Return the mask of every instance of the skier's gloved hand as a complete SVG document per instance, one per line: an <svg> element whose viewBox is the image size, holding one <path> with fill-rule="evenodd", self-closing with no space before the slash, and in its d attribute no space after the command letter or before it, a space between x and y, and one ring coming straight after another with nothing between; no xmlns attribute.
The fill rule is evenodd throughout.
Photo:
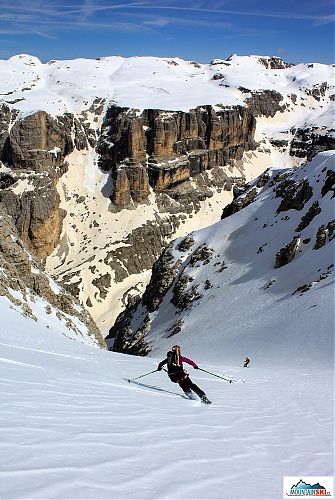
<svg viewBox="0 0 335 500"><path fill-rule="evenodd" d="M200 368L196 365L195 364L194 369L198 369Z"/></svg>
<svg viewBox="0 0 335 500"><path fill-rule="evenodd" d="M157 371L161 371L162 369L162 367L158 366L157 369Z"/></svg>

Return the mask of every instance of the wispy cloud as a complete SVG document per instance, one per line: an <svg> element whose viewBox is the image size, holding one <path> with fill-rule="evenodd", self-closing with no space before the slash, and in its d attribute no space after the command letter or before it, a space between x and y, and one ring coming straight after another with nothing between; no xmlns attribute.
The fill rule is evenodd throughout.
<svg viewBox="0 0 335 500"><path fill-rule="evenodd" d="M16 35L27 34L27 29L4 29L0 28L0 34L11 35Z"/></svg>
<svg viewBox="0 0 335 500"><path fill-rule="evenodd" d="M174 11L195 12L204 13L221 14L241 16L245 16L262 17L282 19L301 20L309 20L317 22L334 22L334 16L332 15L322 16L318 15L298 14L286 12L277 12L255 11L240 11L221 9L213 9L198 7L200 8L175 6L153 5L138 5L136 9L146 9L157 10Z"/></svg>
<svg viewBox="0 0 335 500"><path fill-rule="evenodd" d="M162 2L146 0L129 2L111 3L107 5L96 4L94 0L83 0L82 5L64 5L50 3L46 5L38 0L34 0L30 3L22 2L12 4L0 2L2 10L0 21L17 24L34 23L43 26L53 19L59 19L60 27L64 21L81 23L87 21L95 16L104 12L118 12L119 16L142 12L150 13L144 24L151 26L162 27L172 23L187 24L204 23L203 15L211 16L222 16L253 17L307 21L311 21L315 27L334 22L334 15L323 15L288 12L286 9L281 12L273 12L264 10L242 10L227 9L221 8L232 0L219 0L212 2L210 9L203 0L194 0L191 5L181 5L171 4L166 0ZM165 12L164 16L154 16L159 12ZM224 19L215 19L216 22L224 22ZM172 13L179 13L178 17ZM186 14L193 17L186 18ZM117 18L113 21L121 21ZM185 16L181 16L183 12Z"/></svg>
<svg viewBox="0 0 335 500"><path fill-rule="evenodd" d="M81 17L80 15L80 20L83 21L90 17L94 12L94 5L91 0L84 0L84 1L81 12L80 11Z"/></svg>
<svg viewBox="0 0 335 500"><path fill-rule="evenodd" d="M314 20L314 25L317 26L321 26L326 24L333 23L335 20L335 15L330 15L328 16L324 16Z"/></svg>
<svg viewBox="0 0 335 500"><path fill-rule="evenodd" d="M45 33L42 32L37 30L32 30L32 34L33 33L44 38L52 39L54 40L58 40L58 38L52 35Z"/></svg>
<svg viewBox="0 0 335 500"><path fill-rule="evenodd" d="M214 29L233 29L233 24L228 22L220 21L216 21L206 20L201 18L197 19L178 17L174 16L164 17L153 17L148 19L144 16L145 20L143 22L144 25L150 25L154 26L163 27L169 25L174 25L200 27L208 27ZM138 17L144 17L142 16L135 16Z"/></svg>
<svg viewBox="0 0 335 500"><path fill-rule="evenodd" d="M152 18L144 21L143 24L146 25L161 27L163 27L171 23L171 18L162 18L156 17L158 18Z"/></svg>

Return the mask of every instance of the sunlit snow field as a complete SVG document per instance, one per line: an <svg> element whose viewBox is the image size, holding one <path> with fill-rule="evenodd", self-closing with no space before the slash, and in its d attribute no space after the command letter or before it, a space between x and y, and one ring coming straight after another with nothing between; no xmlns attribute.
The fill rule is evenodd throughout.
<svg viewBox="0 0 335 500"><path fill-rule="evenodd" d="M8 309L0 335L1 405L1 466L0 498L5 499L85 499L233 499L282 498L282 477L286 475L332 475L333 430L332 413L332 372L330 367L302 365L281 366L274 360L265 359L257 365L246 369L239 366L212 365L208 356L204 360L199 351L196 360L202 368L233 377L239 381L231 384L191 368L194 381L206 391L213 404L209 406L185 399L179 387L171 383L163 371L138 380L140 384L130 384L125 380L155 369L158 359L132 357L100 350L63 337Z"/></svg>

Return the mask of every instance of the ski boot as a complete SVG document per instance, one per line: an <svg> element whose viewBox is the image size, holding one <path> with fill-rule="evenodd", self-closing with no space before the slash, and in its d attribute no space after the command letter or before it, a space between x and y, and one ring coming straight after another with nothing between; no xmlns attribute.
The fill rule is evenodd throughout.
<svg viewBox="0 0 335 500"><path fill-rule="evenodd" d="M203 395L201 398L201 402L203 402L205 404L211 404L212 402L208 399L206 395Z"/></svg>

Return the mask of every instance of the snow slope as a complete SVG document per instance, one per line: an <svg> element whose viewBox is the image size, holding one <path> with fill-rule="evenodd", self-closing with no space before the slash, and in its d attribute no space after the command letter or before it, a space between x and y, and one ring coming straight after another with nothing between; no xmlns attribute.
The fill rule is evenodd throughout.
<svg viewBox="0 0 335 500"><path fill-rule="evenodd" d="M333 439L332 374L330 368L307 365L302 368L282 366L269 369L262 358L255 360L247 370L237 365L216 364L216 358L195 345L193 349L194 358L201 367L244 380L229 384L204 373L192 371L192 377L207 393L214 403L210 406L184 399L179 387L169 382L164 372L156 373L140 380L140 384L128 384L127 379L155 369L158 359L132 357L100 350L70 340L28 319L18 315L1 300L0 360L1 386L0 495L1 499L163 499L282 499L282 477L293 475L332 475ZM308 348L302 342L302 352Z"/></svg>
<svg viewBox="0 0 335 500"><path fill-rule="evenodd" d="M173 259L169 265L171 269L178 260L180 265L174 281L165 294L157 310L149 313L149 333L144 337L154 355L171 344L171 333L176 323L182 322L181 331L173 336L172 341L187 347L192 356L200 350L206 357L210 355L217 364L222 360L236 364L247 355L259 363L293 365L333 365L334 309L334 233L330 228L334 223L334 207L333 188L326 192L324 187L330 171L334 173L335 152L322 152L305 166L294 170L287 170L285 188L281 196L275 196L280 183L271 183L275 175L286 170L268 172L269 178L264 187L257 188L257 180L249 187L258 191L255 200L242 210L211 226L190 235L195 242L186 250L177 248L182 239L176 240L172 247ZM289 185L294 186L291 197L298 197L303 185L309 186L313 193L299 209L280 207L283 197L288 196ZM129 345L137 342L136 331L140 332L148 313L147 307L140 303L135 311L130 313L130 327L134 333L134 337L129 336ZM296 251L293 260L275 269L277 252L296 240ZM325 244L320 248L315 248L317 234L322 225L325 230ZM201 258L197 261L194 257L203 245L209 255L208 259ZM177 290L182 280L186 283L181 292ZM180 306L172 303L177 293ZM314 216L306 222L312 211ZM186 301L190 302L187 307L182 306Z"/></svg>
<svg viewBox="0 0 335 500"><path fill-rule="evenodd" d="M123 58L119 56L104 57L94 60L89 59L61 60L50 61L44 64L38 58L29 55L21 54L6 60L0 60L0 71L1 77L0 98L14 105L24 116L41 109L53 115L69 112L76 113L88 108L96 97L104 97L108 102L127 107L142 109L188 110L197 106L221 104L225 106L243 105L246 95L239 87L252 91L267 90L275 90L285 96L296 95L298 101L303 98L307 116L309 112L309 106L315 99L306 97L306 91L327 81L330 87L320 101L321 106L327 102L326 97L335 92L330 88L334 78L334 67L317 63L309 64L302 64L282 69L272 69L265 67L264 63L269 57L251 56L233 56L226 61L214 60L208 65L176 58L140 57Z"/></svg>

